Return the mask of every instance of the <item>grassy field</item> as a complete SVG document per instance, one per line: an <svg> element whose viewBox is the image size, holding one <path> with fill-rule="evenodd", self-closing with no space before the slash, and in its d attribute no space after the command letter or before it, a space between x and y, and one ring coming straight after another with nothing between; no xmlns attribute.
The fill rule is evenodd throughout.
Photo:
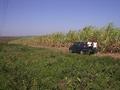
<svg viewBox="0 0 120 90"><path fill-rule="evenodd" d="M118 59L114 59L110 57L102 57L83 55L66 53L58 52L60 51L55 51L50 49L40 48L34 48L25 46L17 45L9 44L11 45L5 44L0 44L0 90L120 90L120 60Z"/></svg>

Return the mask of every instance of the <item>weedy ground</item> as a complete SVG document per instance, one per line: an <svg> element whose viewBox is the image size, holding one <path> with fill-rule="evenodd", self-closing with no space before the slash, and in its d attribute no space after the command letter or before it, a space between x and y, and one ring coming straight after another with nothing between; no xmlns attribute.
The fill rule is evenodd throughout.
<svg viewBox="0 0 120 90"><path fill-rule="evenodd" d="M1 44L0 47L0 90L120 90L120 60L118 59L114 59L111 57L104 56L102 57L84 55L65 53L63 53L59 51L49 49L41 48L36 48L19 45L7 44Z"/></svg>

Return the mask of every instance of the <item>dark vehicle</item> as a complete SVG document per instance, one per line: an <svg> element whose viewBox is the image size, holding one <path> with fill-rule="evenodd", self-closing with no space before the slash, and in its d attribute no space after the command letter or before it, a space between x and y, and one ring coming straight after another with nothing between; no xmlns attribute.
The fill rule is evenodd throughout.
<svg viewBox="0 0 120 90"><path fill-rule="evenodd" d="M69 49L70 52L74 53L87 54L93 54L97 52L97 48L94 48L93 43L94 42L91 42L91 46L88 45L88 42L74 42L73 45L70 46Z"/></svg>

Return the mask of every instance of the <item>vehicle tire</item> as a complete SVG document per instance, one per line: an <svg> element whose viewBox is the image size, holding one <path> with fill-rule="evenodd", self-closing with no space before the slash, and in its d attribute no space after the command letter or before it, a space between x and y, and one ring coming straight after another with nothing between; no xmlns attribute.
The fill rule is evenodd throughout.
<svg viewBox="0 0 120 90"><path fill-rule="evenodd" d="M81 50L80 53L81 55L85 53Z"/></svg>
<svg viewBox="0 0 120 90"><path fill-rule="evenodd" d="M90 49L88 52L88 55L91 55L92 53L92 51Z"/></svg>

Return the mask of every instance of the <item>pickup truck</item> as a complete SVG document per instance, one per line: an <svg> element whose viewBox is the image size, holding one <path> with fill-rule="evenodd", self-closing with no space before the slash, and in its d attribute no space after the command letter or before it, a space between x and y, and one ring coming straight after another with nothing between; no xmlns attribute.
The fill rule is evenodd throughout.
<svg viewBox="0 0 120 90"><path fill-rule="evenodd" d="M72 53L76 53L85 54L92 54L97 53L97 42L75 42L69 47L69 51Z"/></svg>

